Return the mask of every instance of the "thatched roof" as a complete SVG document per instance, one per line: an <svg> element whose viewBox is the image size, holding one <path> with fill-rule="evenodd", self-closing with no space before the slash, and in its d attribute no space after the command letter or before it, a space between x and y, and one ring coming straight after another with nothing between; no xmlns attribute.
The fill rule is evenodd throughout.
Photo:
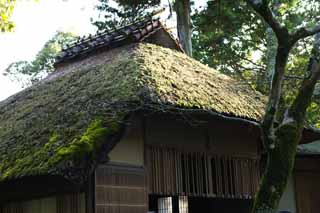
<svg viewBox="0 0 320 213"><path fill-rule="evenodd" d="M113 136L119 131L119 124L126 115L139 109L168 110L173 108L183 110L196 109L219 113L227 116L259 121L264 111L264 104L262 96L241 83L206 66L180 52L150 44L142 43L136 43L117 48L63 67L43 81L19 93L0 103L0 181L14 178L44 174L55 174L62 175L68 178L73 178L68 171L78 171L87 172L88 166L97 159L99 150L112 141Z"/></svg>
<svg viewBox="0 0 320 213"><path fill-rule="evenodd" d="M297 154L300 155L318 155L320 158L320 141L314 141L314 142L306 144L302 144L298 146L297 150Z"/></svg>

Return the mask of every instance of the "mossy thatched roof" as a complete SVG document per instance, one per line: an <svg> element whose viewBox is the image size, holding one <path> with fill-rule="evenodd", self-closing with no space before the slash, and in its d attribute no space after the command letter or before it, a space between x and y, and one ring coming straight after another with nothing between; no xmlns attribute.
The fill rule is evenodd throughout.
<svg viewBox="0 0 320 213"><path fill-rule="evenodd" d="M260 119L264 110L263 97L243 84L200 63L182 53L150 44L139 43L120 47L90 58L81 62L72 64L60 69L43 81L19 93L0 103L0 180L44 174L55 174L67 176L67 171L75 171L88 167L87 163L95 161L99 149L111 139L119 130L119 122L130 112L144 108L151 104L154 109L162 110L168 107L184 109L198 109L207 110L222 114L256 121Z"/></svg>

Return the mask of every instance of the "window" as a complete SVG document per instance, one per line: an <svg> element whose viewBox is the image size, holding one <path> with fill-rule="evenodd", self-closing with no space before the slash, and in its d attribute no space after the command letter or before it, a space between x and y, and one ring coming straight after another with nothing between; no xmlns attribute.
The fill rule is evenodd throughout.
<svg viewBox="0 0 320 213"><path fill-rule="evenodd" d="M179 213L188 213L188 197L186 196L179 196Z"/></svg>
<svg viewBox="0 0 320 213"><path fill-rule="evenodd" d="M163 198L159 198L158 201L158 212L161 213L173 213L172 197L165 197Z"/></svg>

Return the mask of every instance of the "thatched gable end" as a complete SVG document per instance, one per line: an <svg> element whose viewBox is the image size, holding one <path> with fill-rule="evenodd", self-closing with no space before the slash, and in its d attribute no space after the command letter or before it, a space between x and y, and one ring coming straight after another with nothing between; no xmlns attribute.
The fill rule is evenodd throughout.
<svg viewBox="0 0 320 213"><path fill-rule="evenodd" d="M171 109L182 110L196 109L219 113L227 116L243 118L250 120L260 120L265 106L261 95L235 80L212 69L179 52L151 44L137 43L124 46L104 53L100 58L95 56L83 61L89 63L83 64L76 63L65 67L50 76L45 80L23 91L0 103L0 180L43 174L56 174L70 177L70 171L80 171L85 174L90 166L96 161L99 151L112 140L119 130L122 121L127 114L140 109L167 110Z"/></svg>

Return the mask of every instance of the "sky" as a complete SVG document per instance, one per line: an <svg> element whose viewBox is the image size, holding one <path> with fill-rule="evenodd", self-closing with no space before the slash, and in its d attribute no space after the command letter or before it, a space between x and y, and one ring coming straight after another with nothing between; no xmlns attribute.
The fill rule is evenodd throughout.
<svg viewBox="0 0 320 213"><path fill-rule="evenodd" d="M0 101L17 92L22 89L19 84L11 82L7 77L3 76L3 72L10 63L21 60L29 60L33 59L38 51L42 48L46 41L50 39L58 30L74 32L81 35L92 33L96 30L90 22L90 17L94 17L98 13L94 10L94 6L97 1L93 0L40 0L37 2L33 0L18 0L12 19L16 26L14 32L10 33L0 33Z"/></svg>

